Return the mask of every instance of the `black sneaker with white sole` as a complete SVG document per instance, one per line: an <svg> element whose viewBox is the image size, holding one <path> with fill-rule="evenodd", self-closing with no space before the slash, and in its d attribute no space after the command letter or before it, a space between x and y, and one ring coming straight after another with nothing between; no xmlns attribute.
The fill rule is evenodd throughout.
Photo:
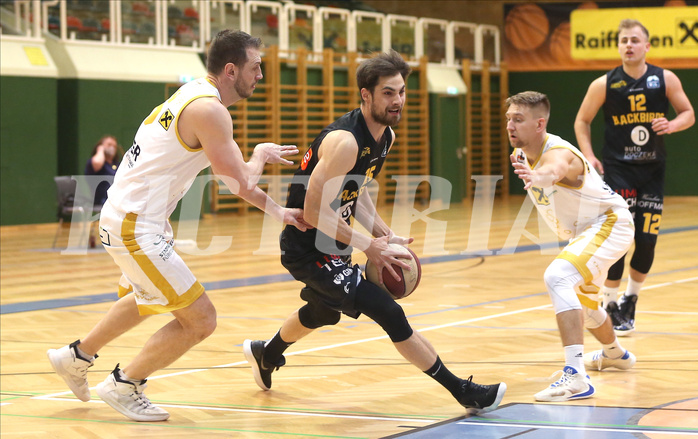
<svg viewBox="0 0 698 439"><path fill-rule="evenodd" d="M252 368L255 381L260 388L264 390L270 390L272 384L271 375L274 371L285 365L285 357L281 356L279 360L274 364L270 364L264 360L265 341L261 340L244 340L243 345L243 352L246 359Z"/></svg>
<svg viewBox="0 0 698 439"><path fill-rule="evenodd" d="M637 294L628 296L624 294L619 301L619 313L621 321L618 325L614 324L614 330L617 336L626 336L633 332L635 329L634 325L636 305L638 298Z"/></svg>
<svg viewBox="0 0 698 439"><path fill-rule="evenodd" d="M482 413L495 410L502 400L507 388L506 383L502 383L490 385L482 385L472 382L472 374L468 379L462 381L459 394L456 398L460 404L466 408L471 410L476 413Z"/></svg>

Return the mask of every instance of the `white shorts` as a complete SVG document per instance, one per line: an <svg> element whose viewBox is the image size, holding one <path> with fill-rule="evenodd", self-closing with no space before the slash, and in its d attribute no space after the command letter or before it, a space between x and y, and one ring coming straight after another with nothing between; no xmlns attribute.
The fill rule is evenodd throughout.
<svg viewBox="0 0 698 439"><path fill-rule="evenodd" d="M100 236L104 247L124 273L119 283L119 298L134 291L140 315L162 314L186 307L198 299L204 291L203 285L199 283L181 258L174 250L174 242L172 230L168 222L150 222L134 213L123 213L118 211L107 201L102 209L100 217Z"/></svg>
<svg viewBox="0 0 698 439"><path fill-rule="evenodd" d="M576 286L576 292L582 304L591 309L598 309L597 294L606 278L608 270L619 259L626 254L632 244L634 237L634 224L630 212L626 209L608 209L608 211L585 229L581 234L572 239L569 243L557 257L568 261L574 265L584 279L583 283Z"/></svg>

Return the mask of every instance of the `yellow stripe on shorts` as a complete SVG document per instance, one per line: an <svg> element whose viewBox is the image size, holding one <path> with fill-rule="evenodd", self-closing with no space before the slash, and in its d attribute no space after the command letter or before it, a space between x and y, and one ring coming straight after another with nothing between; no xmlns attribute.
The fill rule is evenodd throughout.
<svg viewBox="0 0 698 439"><path fill-rule="evenodd" d="M590 284L593 280L593 276L587 266L588 262L595 253L603 244L610 235L613 227L618 218L616 213L610 209L605 212L606 218L600 229L579 255L574 254L568 251L564 251L560 253L557 258L565 259L574 265L583 277L586 284Z"/></svg>
<svg viewBox="0 0 698 439"><path fill-rule="evenodd" d="M168 302L168 305L152 304L153 305L138 304L140 315L153 314L158 314L183 308L191 304L200 296L204 289L202 285L197 280L183 296L179 296L173 287L157 268L146 254L142 251L140 245L136 242L135 231L138 215L134 213L128 213L122 223L121 233L122 241L124 245L136 262L156 288L164 295Z"/></svg>

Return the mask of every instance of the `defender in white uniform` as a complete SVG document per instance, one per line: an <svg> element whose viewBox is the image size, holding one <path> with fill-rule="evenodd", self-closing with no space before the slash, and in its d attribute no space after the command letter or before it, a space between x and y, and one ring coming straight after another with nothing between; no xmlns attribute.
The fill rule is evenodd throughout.
<svg viewBox="0 0 698 439"><path fill-rule="evenodd" d="M182 86L173 96L150 113L139 127L133 144L125 156L108 193L108 200L101 213L100 230L103 244L123 272L119 288L119 299L100 322L85 337L59 349L48 350L51 366L65 381L76 396L83 401L91 399L86 370L94 364L98 350L151 315L171 312L175 318L156 332L132 361L122 369L116 368L97 388L97 394L114 409L135 421L160 421L168 419L169 413L151 403L143 393L147 377L170 364L213 332L216 326L216 311L200 284L173 248L172 230L167 220L200 171L210 166L231 191L279 220L305 230L302 210L281 208L256 185L266 162L292 164L283 157L298 152L296 147L265 143L258 145L247 163L233 137L233 125L227 107L252 95L256 84L261 78L261 41L243 32L224 30L215 37L210 46L207 63L208 76Z"/></svg>
<svg viewBox="0 0 698 439"><path fill-rule="evenodd" d="M545 94L528 91L510 97L507 101L507 131L514 150L511 156L512 164L540 215L557 235L569 243L547 269L544 276L546 286L552 301L565 353L566 364L560 379L534 396L538 401L564 401L591 397L595 391L586 372L586 367L600 370L609 367L628 369L636 363L634 355L621 347L614 333L611 322L603 307L598 306L597 294L611 265L626 253L633 240L634 228L632 217L624 200L607 186L577 148L559 137L546 132L550 111L550 104ZM602 343L603 349L583 355L583 325Z"/></svg>

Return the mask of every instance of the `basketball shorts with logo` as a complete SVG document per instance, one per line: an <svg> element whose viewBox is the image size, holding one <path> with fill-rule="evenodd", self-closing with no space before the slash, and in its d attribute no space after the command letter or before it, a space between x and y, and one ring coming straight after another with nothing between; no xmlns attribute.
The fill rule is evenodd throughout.
<svg viewBox="0 0 698 439"><path fill-rule="evenodd" d="M291 248L282 233L281 246L283 253L281 257L281 263L295 279L306 284L307 288L302 289L301 298L306 301L318 303L336 311L339 311L353 318L357 318L361 313L355 309L356 288L361 280L361 270L358 264L352 264L351 255L342 256L325 254L318 251L307 253L299 257L289 252Z"/></svg>
<svg viewBox="0 0 698 439"><path fill-rule="evenodd" d="M628 251L633 241L634 233L634 227L632 217L628 209L622 208L610 209L585 228L577 237L573 238L557 257L571 262L582 276L585 282L575 287L577 295L584 306L591 309L598 309L597 294L606 278L609 268Z"/></svg>
<svg viewBox="0 0 698 439"><path fill-rule="evenodd" d="M119 298L133 291L140 315L149 315L169 312L186 307L198 299L204 291L203 285L199 283L181 258L174 250L174 241L172 231L168 221L160 222L150 221L134 213L124 213L117 210L107 201L101 212L100 221L100 235L103 245L123 272L119 284Z"/></svg>
<svg viewBox="0 0 698 439"><path fill-rule="evenodd" d="M628 204L636 225L636 233L647 233L657 236L663 208L664 187L666 166L664 162L655 162L644 164L630 164L608 161L604 165L604 179L611 189L620 194Z"/></svg>

